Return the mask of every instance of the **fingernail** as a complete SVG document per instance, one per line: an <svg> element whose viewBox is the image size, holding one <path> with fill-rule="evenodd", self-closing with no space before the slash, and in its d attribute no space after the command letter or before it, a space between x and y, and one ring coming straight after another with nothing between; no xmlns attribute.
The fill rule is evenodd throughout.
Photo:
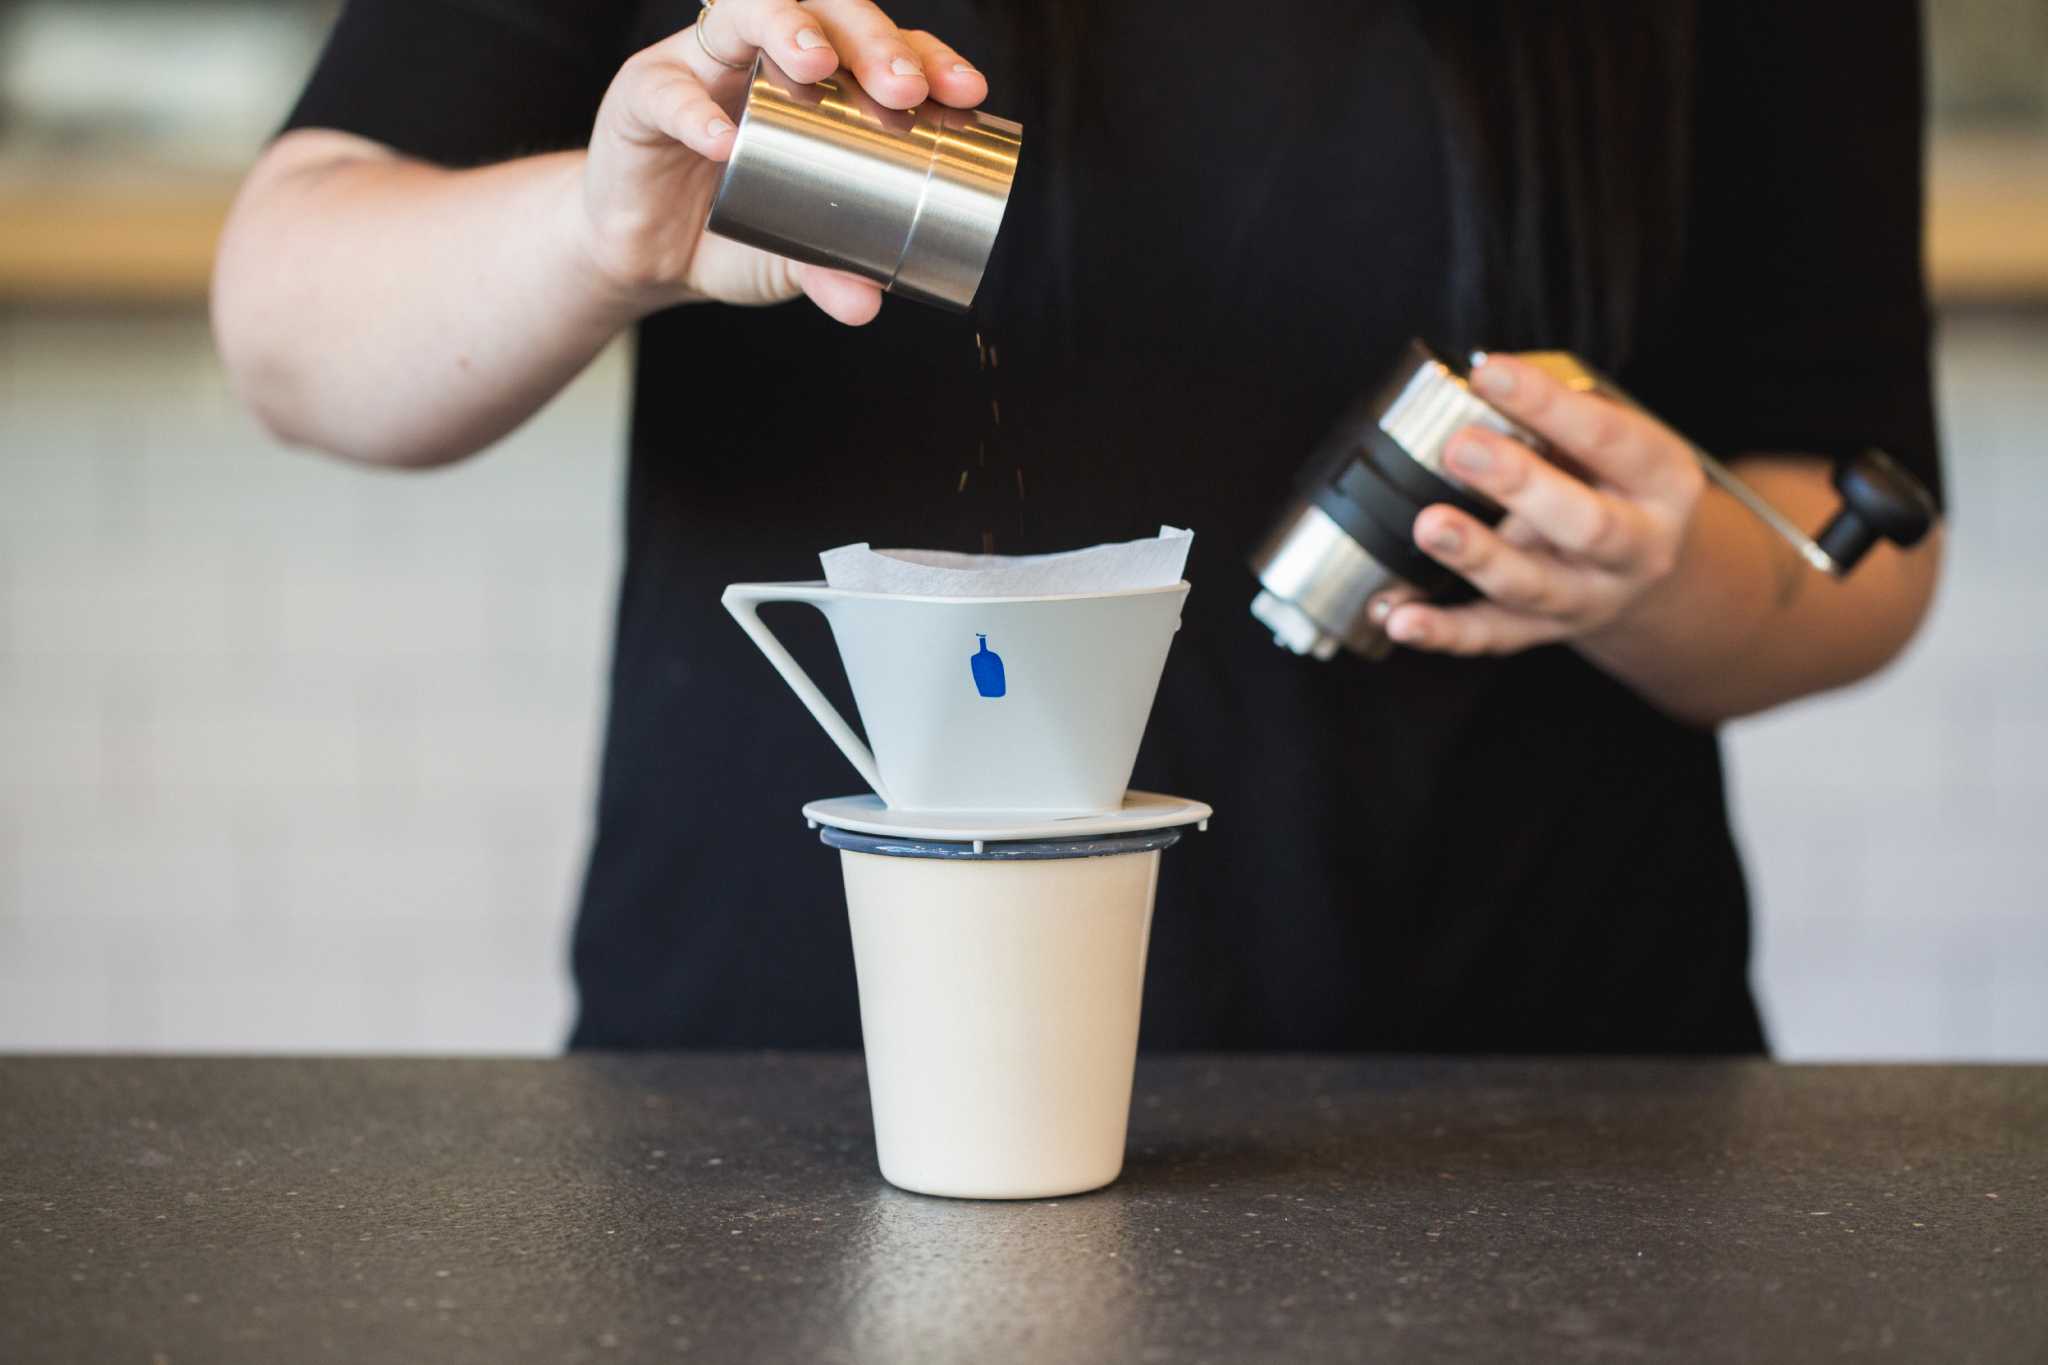
<svg viewBox="0 0 2048 1365"><path fill-rule="evenodd" d="M706 125L706 133L713 138L722 136L732 129L733 125L728 121L722 118L715 118Z"/></svg>
<svg viewBox="0 0 2048 1365"><path fill-rule="evenodd" d="M1509 368L1498 364L1486 363L1473 371L1472 382L1483 394L1494 397L1509 397L1514 393L1516 385L1515 377Z"/></svg>
<svg viewBox="0 0 2048 1365"><path fill-rule="evenodd" d="M1377 624L1384 624L1393 611L1394 603L1393 599L1386 597L1381 597L1373 600L1369 605L1368 612L1370 620Z"/></svg>
<svg viewBox="0 0 2048 1365"><path fill-rule="evenodd" d="M1454 525L1445 525L1430 533L1427 540L1430 546L1441 553L1454 554L1462 549L1464 542L1462 534Z"/></svg>
<svg viewBox="0 0 2048 1365"><path fill-rule="evenodd" d="M920 65L908 57L900 57L893 60L891 64L891 70L896 74L903 76L920 76L924 74Z"/></svg>
<svg viewBox="0 0 2048 1365"><path fill-rule="evenodd" d="M795 43L800 49L809 50L825 46L827 41L820 31L813 29L805 29L798 32L795 38Z"/></svg>
<svg viewBox="0 0 2048 1365"><path fill-rule="evenodd" d="M973 75L978 74L975 68L964 62L954 63L952 69L955 74L966 75Z"/></svg>
<svg viewBox="0 0 2048 1365"><path fill-rule="evenodd" d="M1481 475L1489 471L1493 464L1493 453L1481 442L1468 438L1454 442L1448 449L1447 456L1454 470L1470 475Z"/></svg>
<svg viewBox="0 0 2048 1365"><path fill-rule="evenodd" d="M1425 619L1415 613L1409 613L1397 618L1388 628L1389 637L1401 643L1417 644L1426 641L1428 632Z"/></svg>

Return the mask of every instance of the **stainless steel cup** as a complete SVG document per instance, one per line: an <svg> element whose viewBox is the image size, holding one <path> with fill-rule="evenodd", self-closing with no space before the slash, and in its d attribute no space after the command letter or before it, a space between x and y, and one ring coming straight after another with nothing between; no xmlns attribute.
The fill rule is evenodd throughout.
<svg viewBox="0 0 2048 1365"><path fill-rule="evenodd" d="M870 100L849 70L809 86L795 81L762 55L752 70L734 146L710 213L706 230L780 255L860 275L897 294L964 312L971 305L996 239L1015 175L1022 139L1021 124L979 111L958 110L930 101L911 111L889 110Z"/></svg>

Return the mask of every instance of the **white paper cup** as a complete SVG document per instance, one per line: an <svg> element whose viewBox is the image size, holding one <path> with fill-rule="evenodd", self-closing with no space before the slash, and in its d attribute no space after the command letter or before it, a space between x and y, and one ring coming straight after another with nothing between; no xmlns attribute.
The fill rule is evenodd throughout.
<svg viewBox="0 0 2048 1365"><path fill-rule="evenodd" d="M1073 1194L1107 1185L1121 1173L1131 1097L1146 953L1161 851L1180 837L1177 829L1062 843L956 845L889 839L827 829L824 842L840 848L851 923L878 1157L883 1177L906 1190L961 1198L1018 1199Z"/></svg>

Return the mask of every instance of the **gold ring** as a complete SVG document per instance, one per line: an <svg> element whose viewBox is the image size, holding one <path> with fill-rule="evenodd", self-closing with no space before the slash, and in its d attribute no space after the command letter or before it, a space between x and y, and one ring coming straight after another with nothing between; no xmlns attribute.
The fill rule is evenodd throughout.
<svg viewBox="0 0 2048 1365"><path fill-rule="evenodd" d="M724 59L711 49L704 35L703 26L716 0L701 0L700 13L697 20L692 26L699 47L709 59L730 70L746 70L750 64L746 62L735 62Z"/></svg>

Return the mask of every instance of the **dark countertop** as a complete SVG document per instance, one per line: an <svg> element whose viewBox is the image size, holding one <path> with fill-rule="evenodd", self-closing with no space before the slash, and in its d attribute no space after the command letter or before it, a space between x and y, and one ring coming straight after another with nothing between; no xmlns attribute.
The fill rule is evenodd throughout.
<svg viewBox="0 0 2048 1365"><path fill-rule="evenodd" d="M2048 1360L2048 1068L1785 1067L1765 1063L1481 1062L1343 1058L1146 1060L1141 1066L1125 1177L1105 1193L1024 1204L962 1203L898 1193L876 1174L861 1065L846 1057L676 1056L535 1061L0 1059L0 1361L255 1361L1568 1360Z"/></svg>

